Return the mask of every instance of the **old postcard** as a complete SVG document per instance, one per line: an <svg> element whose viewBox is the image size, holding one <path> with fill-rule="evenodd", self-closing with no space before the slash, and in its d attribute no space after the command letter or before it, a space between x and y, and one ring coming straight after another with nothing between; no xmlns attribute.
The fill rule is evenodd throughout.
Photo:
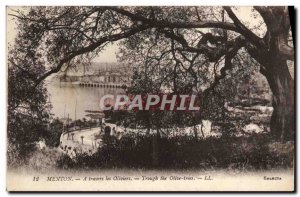
<svg viewBox="0 0 300 197"><path fill-rule="evenodd" d="M19 191L166 191L196 192L241 191L293 192L295 188L295 80L294 64L295 16L294 7L255 6L251 7L204 6L46 6L7 6L7 13L7 150L7 190L12 192Z"/></svg>

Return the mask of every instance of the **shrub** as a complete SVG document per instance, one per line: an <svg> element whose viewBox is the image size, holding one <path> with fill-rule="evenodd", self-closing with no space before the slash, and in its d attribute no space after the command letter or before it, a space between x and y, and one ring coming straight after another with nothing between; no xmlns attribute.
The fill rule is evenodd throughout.
<svg viewBox="0 0 300 197"><path fill-rule="evenodd" d="M153 140L153 136L143 136L127 135L119 140L113 137L109 139L104 140L104 146L99 149L96 153L91 156L84 154L77 156L75 160L71 160L67 156L63 156L57 163L59 168L86 168L90 169L99 168L145 168L150 169L154 168L169 169L186 169L190 168L201 169L217 169L224 168L245 169L249 170L254 169L258 169L285 168L293 166L293 149L289 149L290 151L283 154L276 154L268 146L272 141L267 135L261 134L255 134L249 137L235 137L231 136L217 138L213 137L197 140L193 137L189 136L184 136L169 138L161 137L158 141L158 145L159 151L158 155L159 159L159 166L152 165Z"/></svg>

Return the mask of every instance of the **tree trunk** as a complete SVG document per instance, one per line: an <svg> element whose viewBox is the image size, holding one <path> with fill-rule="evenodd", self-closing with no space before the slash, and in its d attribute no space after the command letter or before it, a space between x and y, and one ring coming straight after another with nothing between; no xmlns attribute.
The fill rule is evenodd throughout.
<svg viewBox="0 0 300 197"><path fill-rule="evenodd" d="M287 66L286 60L282 59L278 57L271 59L268 68L264 74L266 77L270 86L271 90L273 94L273 99L272 103L273 107L273 112L271 118L270 126L271 134L276 140L281 142L294 139L295 130L294 113L294 81L291 76Z"/></svg>
<svg viewBox="0 0 300 197"><path fill-rule="evenodd" d="M197 142L198 138L198 132L196 126L196 118L194 113L193 121L193 125L194 129L193 127L195 139Z"/></svg>
<svg viewBox="0 0 300 197"><path fill-rule="evenodd" d="M153 154L152 157L152 163L154 167L157 167L159 164L159 149L160 133L158 128L157 130L157 134L155 135L153 135L152 140L152 149L153 147L152 154Z"/></svg>
<svg viewBox="0 0 300 197"><path fill-rule="evenodd" d="M194 132L196 142L198 139L198 133L195 122L194 124Z"/></svg>

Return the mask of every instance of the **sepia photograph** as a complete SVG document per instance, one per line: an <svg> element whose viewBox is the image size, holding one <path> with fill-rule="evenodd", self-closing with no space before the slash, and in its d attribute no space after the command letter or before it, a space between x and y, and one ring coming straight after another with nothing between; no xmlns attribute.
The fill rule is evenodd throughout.
<svg viewBox="0 0 300 197"><path fill-rule="evenodd" d="M295 192L296 155L295 66L295 6L123 6L6 6L6 19L7 123L6 156L7 160L6 189L10 192L72 191L101 192Z"/></svg>

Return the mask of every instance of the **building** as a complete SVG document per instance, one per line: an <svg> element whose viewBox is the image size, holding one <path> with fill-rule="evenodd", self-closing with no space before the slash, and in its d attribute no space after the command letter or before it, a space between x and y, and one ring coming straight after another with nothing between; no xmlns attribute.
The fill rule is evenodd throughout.
<svg viewBox="0 0 300 197"><path fill-rule="evenodd" d="M131 83L132 76L133 74L132 69L128 66L124 64L112 63L92 63L92 64L88 66L84 66L83 73L81 69L76 72L72 71L64 73L59 76L59 81L62 82L67 82L75 84L84 85L88 85L93 84L93 86L96 85L111 85L120 86L124 85L129 86Z"/></svg>

